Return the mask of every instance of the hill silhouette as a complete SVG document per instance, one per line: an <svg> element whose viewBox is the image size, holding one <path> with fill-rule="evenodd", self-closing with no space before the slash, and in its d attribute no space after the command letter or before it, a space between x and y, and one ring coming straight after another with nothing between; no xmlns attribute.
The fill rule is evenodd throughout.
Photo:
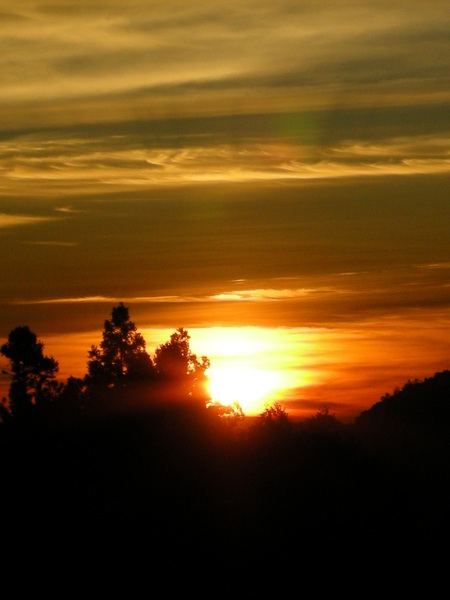
<svg viewBox="0 0 450 600"><path fill-rule="evenodd" d="M388 393L383 396L380 401L376 403L369 409L361 413L356 420L358 425L374 427L378 423L384 427L390 422L409 428L421 429L425 426L438 427L442 426L442 418L447 419L450 415L450 370L445 370L423 380L408 381L401 389L397 388L392 394Z"/></svg>
<svg viewBox="0 0 450 600"><path fill-rule="evenodd" d="M368 410L364 411L355 419L354 428L362 439L380 452L389 453L394 458L416 469L431 470L449 465L450 403L450 370L445 370L423 380L408 381L403 387L386 394Z"/></svg>

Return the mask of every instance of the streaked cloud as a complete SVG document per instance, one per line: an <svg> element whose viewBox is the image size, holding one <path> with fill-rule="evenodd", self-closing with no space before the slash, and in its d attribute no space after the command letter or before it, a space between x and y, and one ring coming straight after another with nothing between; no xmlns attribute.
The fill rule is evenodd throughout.
<svg viewBox="0 0 450 600"><path fill-rule="evenodd" d="M381 271L364 271L348 273L332 273L320 276L308 276L309 287L300 287L295 285L300 279L291 277L291 288L285 285L289 278L275 278L266 282L273 287L247 287L242 290L242 284L250 281L234 281L231 286L216 293L194 293L115 297L102 295L71 297L45 297L23 300L10 300L12 305L99 304L113 305L118 303L146 305L187 305L204 304L215 305L240 303L247 304L280 304L279 310L287 312L287 305L303 310L306 306L313 307L318 312L324 312L322 319L329 320L342 319L346 312L354 317L368 318L372 315L378 316L389 310L406 310L411 304L411 289L414 288L414 306L445 306L450 300L446 271L450 268L448 263L386 267ZM44 242L43 245L58 245L58 242ZM337 306L340 311L332 317Z"/></svg>
<svg viewBox="0 0 450 600"><path fill-rule="evenodd" d="M227 302L270 301L298 298L314 291L294 290L257 289L255 290L233 291L225 292L213 295L174 295L152 296L141 296L120 298L101 296L95 296L48 298L29 300L14 301L13 304L63 304L86 303L101 303L112 304L122 302L131 304L138 303L142 304L179 303Z"/></svg>
<svg viewBox="0 0 450 600"><path fill-rule="evenodd" d="M302 298L315 293L334 293L337 291L326 288L318 289L302 289L259 289L237 290L220 293L209 297L208 300L223 302L245 302L250 301L255 302L262 301L266 302Z"/></svg>
<svg viewBox="0 0 450 600"><path fill-rule="evenodd" d="M69 214L70 213L78 213L80 209L76 209L70 206L64 206L62 207L56 207L54 210L58 212Z"/></svg>
<svg viewBox="0 0 450 600"><path fill-rule="evenodd" d="M27 225L33 225L41 223L47 221L54 219L51 217L36 216L24 215L19 215L0 213L0 228L6 228L22 226Z"/></svg>
<svg viewBox="0 0 450 600"><path fill-rule="evenodd" d="M434 263L419 265L419 268L428 269L450 269L450 262L443 262L441 263Z"/></svg>
<svg viewBox="0 0 450 600"><path fill-rule="evenodd" d="M49 143L39 142L38 136L18 139L14 144L0 142L0 157L2 164L0 171L0 185L11 192L24 185L48 189L63 189L68 195L75 190L99 190L112 186L120 187L133 186L141 187L163 184L175 185L186 182L282 180L352 177L388 175L405 175L443 173L450 172L450 158L448 152L449 137L420 136L375 140L342 140L340 144L320 145L300 140L296 143L275 133L273 140L221 143L205 139L203 145L174 146L155 147L153 143L146 147L134 135L118 138L65 140ZM63 207L56 210L67 212L72 209Z"/></svg>
<svg viewBox="0 0 450 600"><path fill-rule="evenodd" d="M109 304L119 302L119 300L115 298L110 298L102 296L86 296L88 297L57 298L53 298L33 300L29 300L15 301L14 304L20 304L18 305L29 304L65 304L88 303L107 303Z"/></svg>
<svg viewBox="0 0 450 600"><path fill-rule="evenodd" d="M48 246L53 247L51 246L60 247L72 247L78 245L76 242L72 242L58 241L56 240L52 241L37 240L33 241L24 241L23 243L31 245L40 246Z"/></svg>
<svg viewBox="0 0 450 600"><path fill-rule="evenodd" d="M345 1L340 3L282 0L278 3L233 0L224 6L204 0L189 6L178 0L169 0L163 4L135 1L126 3L96 1L90 4L48 2L44 3L24 2L4 8L0 29L2 48L3 98L12 101L64 99L75 95L80 98L123 93L170 93L170 88L189 85L202 85L212 89L219 85L228 87L313 86L384 86L408 81L412 90L419 88L422 81L440 87L439 79L448 74L442 51L448 42L448 15L446 3L439 0L429 2L425 11L422 2L398 3Z"/></svg>

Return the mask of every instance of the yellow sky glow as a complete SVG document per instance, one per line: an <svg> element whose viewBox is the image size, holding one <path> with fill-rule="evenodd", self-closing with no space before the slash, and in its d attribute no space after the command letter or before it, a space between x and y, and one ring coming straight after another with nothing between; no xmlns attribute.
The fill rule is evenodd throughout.
<svg viewBox="0 0 450 600"><path fill-rule="evenodd" d="M442 343L450 350L450 320L442 315L429 314L425 322L418 322L413 313L397 318L382 318L368 323L334 327L206 327L189 329L191 350L199 356L205 355L212 361L209 372L211 399L228 405L238 401L247 416L261 414L268 405L279 401L293 418L311 416L324 409L344 420L351 420L397 386L401 387L409 379L425 377L432 372L446 368L446 361L442 359L441 348ZM81 334L51 335L45 337L45 352L60 360L60 376L63 380L70 375L82 377L86 372L87 352L91 344L99 344L101 337L101 331L92 331ZM169 340L174 328L148 329L140 329L147 342L147 350L152 357L157 346ZM3 377L3 393L7 391L7 379ZM406 344L408 352L403 351Z"/></svg>

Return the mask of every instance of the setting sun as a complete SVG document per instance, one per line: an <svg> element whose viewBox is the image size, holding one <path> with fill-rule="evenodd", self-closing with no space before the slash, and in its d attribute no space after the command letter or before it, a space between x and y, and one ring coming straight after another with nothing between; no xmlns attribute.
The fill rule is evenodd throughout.
<svg viewBox="0 0 450 600"><path fill-rule="evenodd" d="M266 407L282 397L286 389L292 387L296 388L303 383L302 370L298 368L292 369L291 360L298 366L299 358L293 353L287 352L289 337L284 329L257 327L211 327L191 329L192 343L197 347L202 348L212 363L206 374L209 380L209 391L212 401L225 405L239 404L246 415L257 415L262 413Z"/></svg>
<svg viewBox="0 0 450 600"><path fill-rule="evenodd" d="M227 367L213 367L208 372L210 394L213 402L218 402L224 405L231 405L237 402L246 415L262 413L266 405L274 401L273 395L280 386L280 375L272 371L268 371L250 367L229 366Z"/></svg>

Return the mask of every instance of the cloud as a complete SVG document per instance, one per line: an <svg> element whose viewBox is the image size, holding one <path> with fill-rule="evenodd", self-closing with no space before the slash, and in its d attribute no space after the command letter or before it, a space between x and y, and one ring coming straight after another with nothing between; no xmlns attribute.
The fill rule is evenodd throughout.
<svg viewBox="0 0 450 600"><path fill-rule="evenodd" d="M138 296L125 298L121 298L102 296L88 296L65 298L63 297L14 302L20 304L46 304L83 303L117 303L122 301L126 303L187 303L235 301L257 301L264 300L269 301L278 299L293 298L309 293L304 290L260 290L248 290L237 292L224 292L220 294L210 295L178 295Z"/></svg>
<svg viewBox="0 0 450 600"><path fill-rule="evenodd" d="M76 209L70 206L63 206L59 207L56 207L54 210L61 213L68 214L78 213L81 211L78 209Z"/></svg>
<svg viewBox="0 0 450 600"><path fill-rule="evenodd" d="M209 297L209 300L223 302L249 302L247 301L257 302L262 301L267 302L285 300L289 300L303 298L312 294L319 293L335 293L336 291L328 288L316 289L306 289L302 288L298 289L270 289L265 288L261 289L252 289L223 292Z"/></svg>
<svg viewBox="0 0 450 600"><path fill-rule="evenodd" d="M444 133L372 138L369 130L357 138L351 128L346 132L349 137L328 141L320 140L325 124L317 126L309 115L300 113L277 119L268 115L252 119L229 118L213 124L207 119L185 124L179 137L172 134L173 124L147 123L148 137L143 138L138 123L128 125L128 133L113 136L108 130L104 137L95 136L95 128L86 131L85 136L71 137L71 132L60 129L59 137L48 141L44 132L0 142L0 183L6 191L22 190L25 184L36 193L62 192L68 194L83 190L92 191L111 186L152 186L156 184L177 185L182 182L237 181L315 179L388 175L406 175L449 172L448 138ZM64 205L59 211L69 211ZM224 131L230 139L224 140Z"/></svg>
<svg viewBox="0 0 450 600"><path fill-rule="evenodd" d="M25 241L24 244L43 246L54 246L69 247L76 246L79 244L75 242L53 241Z"/></svg>
<svg viewBox="0 0 450 600"><path fill-rule="evenodd" d="M419 265L419 268L436 270L434 269L443 269L445 270L450 269L450 262L442 262L440 263L431 263L427 264Z"/></svg>
<svg viewBox="0 0 450 600"><path fill-rule="evenodd" d="M53 220L55 219L51 217L34 216L24 215L14 215L10 214L0 213L0 228L5 228L16 227L26 225L31 225Z"/></svg>
<svg viewBox="0 0 450 600"><path fill-rule="evenodd" d="M405 86L411 97L431 87L437 92L447 92L448 54L447 5L439 0L429 0L426 11L419 0L403 3L346 1L333 4L326 0L294 2L290 0L276 2L247 0L227 2L226 9L220 4L202 0L189 6L177 0L150 3L139 1L124 3L98 1L89 4L50 2L43 4L21 3L20 8L5 9L0 25L2 88L3 101L11 107L28 104L94 100L101 107L106 97L123 96L147 98L147 111L157 98L164 97L166 113L172 111L167 99L179 97L179 106L189 104L189 94L179 96L181 86L202 87L207 95L218 89L230 102L233 90L239 92L232 105L234 111L253 88L258 91L276 89L282 108L284 88L296 88L297 106L305 90L316 90L316 100L325 93L331 102L338 95L379 90L397 92ZM259 93L259 105L264 105L266 95ZM210 103L208 111L214 111L214 103ZM208 108L202 101L201 111Z"/></svg>
<svg viewBox="0 0 450 600"><path fill-rule="evenodd" d="M18 301L14 301L13 304L21 305L58 304L66 304L89 303L117 303L120 301L118 299L109 297L101 296L87 296L83 297L79 297L63 298L65 297L56 298L42 299Z"/></svg>
<svg viewBox="0 0 450 600"><path fill-rule="evenodd" d="M22 305L69 304L85 304L94 303L117 304L120 302L131 304L136 303L156 303L191 302L193 298L188 298L180 296L152 296L122 298L103 296L100 295L96 296L64 297L14 301L13 304Z"/></svg>
<svg viewBox="0 0 450 600"><path fill-rule="evenodd" d="M112 304L122 302L132 304L158 304L162 303L173 304L238 302L272 302L276 301L300 299L313 294L335 294L344 293L344 290L323 287L315 289L263 289L231 290L216 294L176 295L136 296L123 298L103 296L93 296L46 298L22 301L14 301L13 304L64 304L87 303L103 303ZM37 244L58 244L58 242L29 242Z"/></svg>
<svg viewBox="0 0 450 600"><path fill-rule="evenodd" d="M122 303L137 305L158 305L167 312L172 309L183 310L182 305L195 313L195 305L205 310L222 311L241 303L241 311L247 310L257 312L271 311L272 320L278 322L276 313L292 325L298 322L299 317L314 314L315 323L341 323L353 320L366 320L385 314L395 315L414 306L419 309L446 307L449 302L449 288L446 273L449 267L448 262L397 266L385 265L383 269L355 271L351 273L336 272L325 275L308 276L309 287L301 286L302 277L266 279L266 287L251 286L251 281L245 281L246 287L242 289L242 281L233 282L219 292L211 293L207 290L201 292L124 296L101 295L37 297L30 299L11 299L8 304L15 305L114 304ZM45 245L74 245L56 241L44 242L27 242Z"/></svg>

